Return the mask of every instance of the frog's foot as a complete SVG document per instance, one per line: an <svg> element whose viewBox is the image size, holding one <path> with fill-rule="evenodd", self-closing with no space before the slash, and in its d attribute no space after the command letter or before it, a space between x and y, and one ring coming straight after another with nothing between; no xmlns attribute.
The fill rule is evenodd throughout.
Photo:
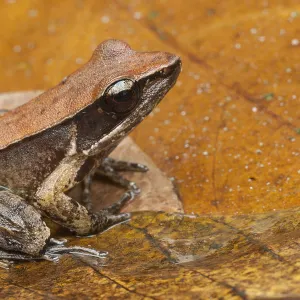
<svg viewBox="0 0 300 300"><path fill-rule="evenodd" d="M94 221L93 224L94 232L102 232L117 224L127 221L130 219L131 215L130 213L119 213L122 208L130 201L135 198L135 194L131 191L127 191L118 201L110 206L99 211L93 214L94 218L93 217Z"/></svg>
<svg viewBox="0 0 300 300"><path fill-rule="evenodd" d="M8 251L4 250L0 250L0 268L4 268L7 269L15 261L28 261L47 260L55 262L58 261L63 254L73 254L81 256L87 256L91 257L102 258L100 259L106 258L108 253L105 251L98 251L94 249L83 247L77 246L73 246L69 247L65 246L66 240L62 240L50 239L48 244L45 249L44 253L39 256L35 256L19 252Z"/></svg>
<svg viewBox="0 0 300 300"><path fill-rule="evenodd" d="M78 246L71 246L69 247L65 246L66 240L62 240L50 239L49 244L46 249L44 254L41 258L41 259L52 260L50 261L55 261L59 260L60 256L64 254L75 254L75 255L92 257L101 258L106 258L108 253L105 251L98 251L94 249Z"/></svg>
<svg viewBox="0 0 300 300"><path fill-rule="evenodd" d="M127 192L123 194L121 198L116 202L110 206L100 211L106 213L109 215L114 215L120 212L123 207L128 203L134 199L135 195L135 193L131 191L127 191ZM113 217L118 217L124 215L125 219L121 221L125 221L129 219L130 217L130 215L126 214L120 214Z"/></svg>
<svg viewBox="0 0 300 300"><path fill-rule="evenodd" d="M82 202L87 209L91 211L91 195L90 191L92 180L95 176L95 178L103 177L109 180L115 184L132 192L136 195L140 193L140 189L135 182L128 180L118 173L122 171L137 172L148 172L148 167L142 164L123 161L118 161L114 159L110 158L105 158L99 167L93 174L86 177L83 182Z"/></svg>
<svg viewBox="0 0 300 300"><path fill-rule="evenodd" d="M2 260L4 261L0 261L0 270L1 268L4 269L8 270L11 264L11 262L7 260Z"/></svg>

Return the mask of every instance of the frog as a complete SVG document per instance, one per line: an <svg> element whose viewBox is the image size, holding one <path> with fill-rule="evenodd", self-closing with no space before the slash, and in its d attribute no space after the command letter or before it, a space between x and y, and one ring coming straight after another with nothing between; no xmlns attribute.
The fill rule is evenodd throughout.
<svg viewBox="0 0 300 300"><path fill-rule="evenodd" d="M54 258L57 252L85 251L94 256L93 250L79 247L72 249L64 246L64 242L52 238L50 230L43 218L49 219L78 236L87 236L100 233L117 224L128 221L132 217L130 213L121 212L122 208L136 196L140 191L136 184L122 177L119 171L147 171L147 167L140 164L113 160L109 155L126 136L153 111L156 106L174 85L181 71L181 60L179 56L166 52L157 51L147 52L134 51L125 41L111 39L103 42L96 47L89 61L70 75L64 78L59 84L26 103L2 115L0 121L0 260L30 260ZM123 196L110 206L96 212L91 209L90 188L93 175L98 172L127 189ZM84 185L81 203L75 200L67 193L80 183Z"/></svg>

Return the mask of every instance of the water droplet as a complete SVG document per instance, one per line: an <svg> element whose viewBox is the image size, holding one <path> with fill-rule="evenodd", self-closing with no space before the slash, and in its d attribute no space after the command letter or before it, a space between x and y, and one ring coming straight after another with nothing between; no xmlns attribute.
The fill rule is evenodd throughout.
<svg viewBox="0 0 300 300"><path fill-rule="evenodd" d="M138 12L134 12L134 18L138 20L141 19L142 15L142 13L137 11Z"/></svg>
<svg viewBox="0 0 300 300"><path fill-rule="evenodd" d="M20 53L22 49L23 48L19 45L15 45L13 48L13 51L17 53Z"/></svg>
<svg viewBox="0 0 300 300"><path fill-rule="evenodd" d="M102 16L101 18L101 22L105 24L109 23L110 19L110 17L108 16Z"/></svg>
<svg viewBox="0 0 300 300"><path fill-rule="evenodd" d="M291 45L294 46L298 46L300 44L300 40L296 38L294 38L293 40L292 38Z"/></svg>

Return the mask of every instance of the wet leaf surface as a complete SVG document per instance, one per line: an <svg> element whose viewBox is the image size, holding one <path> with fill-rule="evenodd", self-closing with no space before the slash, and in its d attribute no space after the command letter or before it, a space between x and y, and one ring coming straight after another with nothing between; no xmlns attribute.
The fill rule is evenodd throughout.
<svg viewBox="0 0 300 300"><path fill-rule="evenodd" d="M299 247L300 213L298 208L281 212L248 216L238 216L230 217L216 216L212 217L154 212L135 213L131 221L115 227L99 235L89 238L72 239L70 243L109 251L109 258L101 260L89 257L75 256L64 256L59 263L45 262L27 263L19 264L7 271L0 271L1 291L2 295L15 297L19 295L47 297L78 298L96 298L123 297L135 299L182 299L201 298L266 299L278 297L289 299L300 294L299 281L300 277L299 264Z"/></svg>
<svg viewBox="0 0 300 300"><path fill-rule="evenodd" d="M67 1L57 4L25 0L21 2L10 1L2 2L0 16L3 24L2 29L0 88L3 92L19 90L46 89L56 84L90 57L92 51L103 39L116 38L125 40L135 49L168 51L179 54L183 61L183 70L177 84L151 116L133 132L132 136L137 143L169 177L175 177L187 212L204 213L255 213L298 206L299 180L299 130L300 126L299 103L299 38L298 30L300 22L298 0L252 1L237 3L233 0L224 2L203 0L173 1L171 6L169 1Z"/></svg>
<svg viewBox="0 0 300 300"><path fill-rule="evenodd" d="M183 70L178 83L151 115L130 135L166 179L172 177L187 213L195 212L201 216L147 212L135 214L132 220L95 237L71 240L71 243L109 250L109 260L105 262L81 257L66 256L58 263L43 262L17 265L9 271L0 270L0 295L9 298L65 298L200 299L214 298L237 299L299 299L299 237L300 135L299 85L300 81L299 46L300 5L298 0L254 1L183 0L167 1L58 1L8 0L1 3L0 91L33 90L50 88L88 59L96 45L108 37L126 40L134 49L149 50L163 50L179 54L183 61ZM164 210L176 211L180 207L172 204L174 193L170 188L171 198L165 195L158 200L159 191L149 188L144 204L150 195L154 205L145 209L155 209L155 203L160 203Z"/></svg>

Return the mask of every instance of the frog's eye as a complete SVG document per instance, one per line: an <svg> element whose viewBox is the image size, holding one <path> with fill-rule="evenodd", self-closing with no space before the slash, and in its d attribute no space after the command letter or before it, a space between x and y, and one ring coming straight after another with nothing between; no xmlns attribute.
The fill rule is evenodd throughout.
<svg viewBox="0 0 300 300"><path fill-rule="evenodd" d="M107 89L104 94L104 102L102 107L105 111L117 113L127 113L135 107L139 99L139 90L137 84L133 81L129 79L122 79L110 85Z"/></svg>

